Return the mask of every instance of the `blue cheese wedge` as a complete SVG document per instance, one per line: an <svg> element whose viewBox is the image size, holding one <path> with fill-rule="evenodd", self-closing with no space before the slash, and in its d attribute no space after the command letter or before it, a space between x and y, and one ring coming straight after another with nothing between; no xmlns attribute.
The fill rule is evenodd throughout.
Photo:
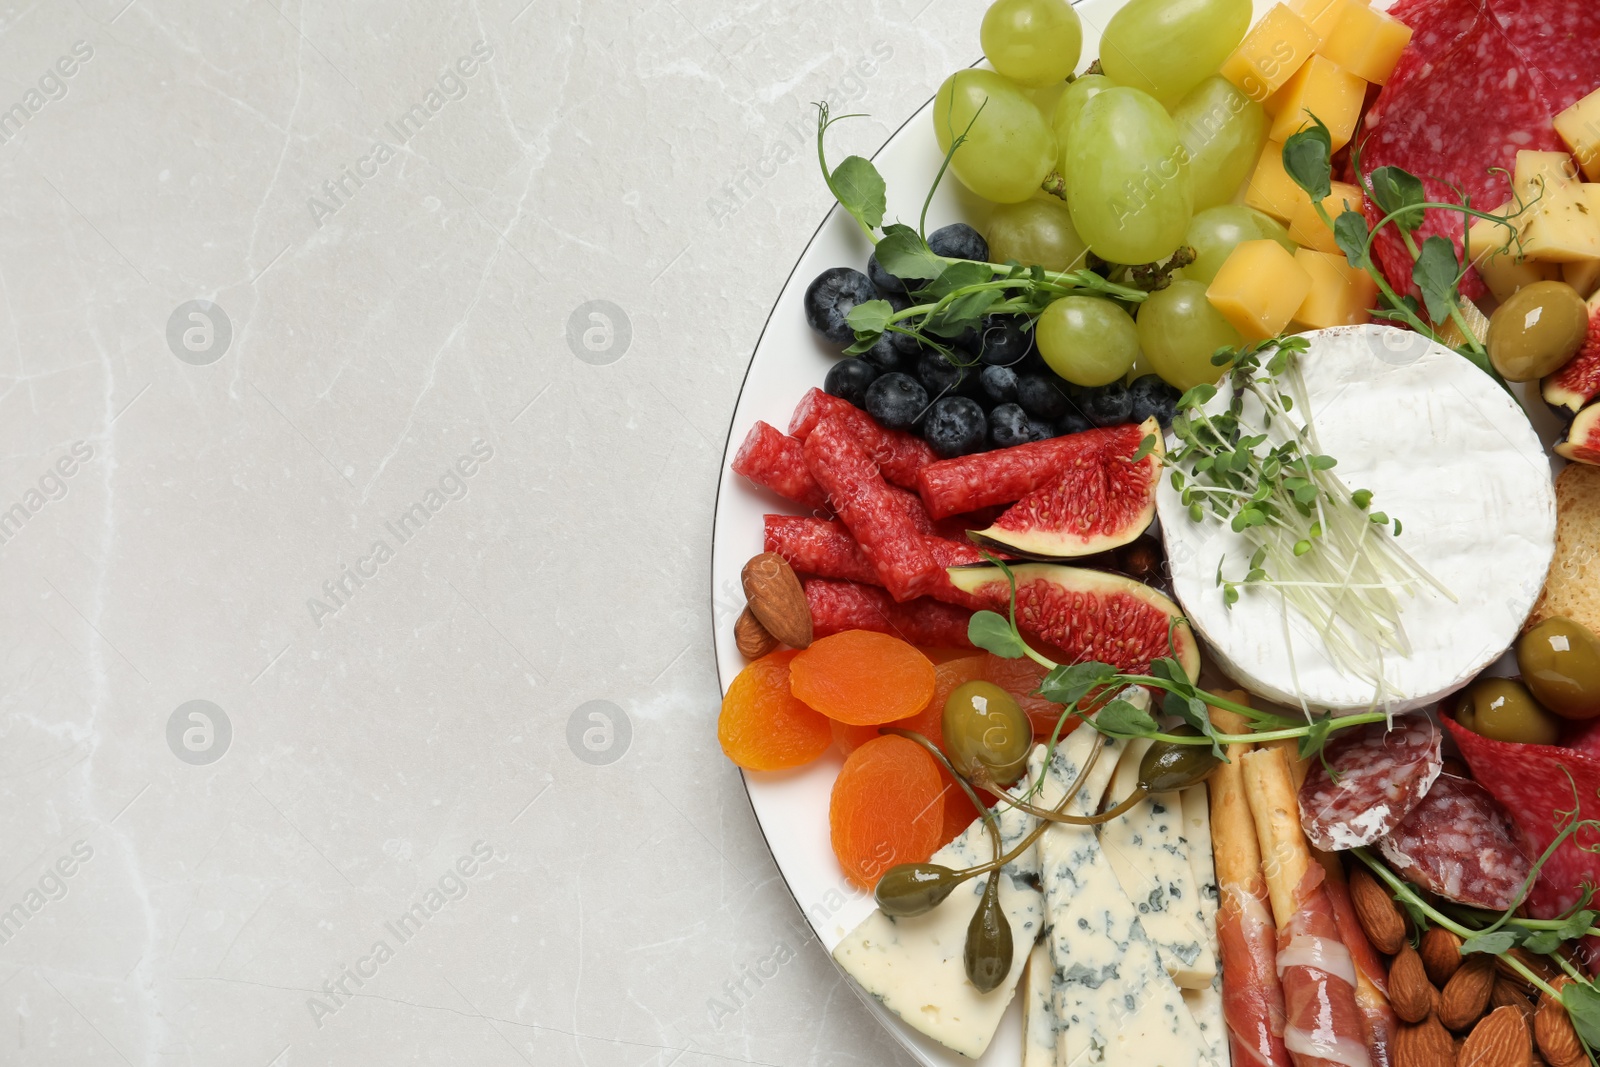
<svg viewBox="0 0 1600 1067"><path fill-rule="evenodd" d="M1197 1067L1216 1064L1198 1025L1163 966L1155 946L1143 928L1137 908L1122 888L1093 828L1056 823L1044 832L1039 842L1040 868L1049 919L1057 1067L1089 1067L1100 1063L1116 1067ZM1055 806L1081 770L1098 739L1089 728L1080 728L1059 745L1048 767L1038 805ZM1124 745L1109 741L1083 787L1066 810L1083 816L1097 809ZM1127 690L1125 699L1148 701L1142 691ZM1036 753L1032 768L1035 776L1043 763Z"/></svg>
<svg viewBox="0 0 1600 1067"><path fill-rule="evenodd" d="M1371 490L1371 509L1403 522L1396 544L1457 598L1457 602L1428 587L1402 599L1400 616L1410 651L1384 656L1379 679L1359 677L1338 665L1319 627L1270 588L1246 585L1231 609L1217 581L1219 565L1229 578L1241 578L1254 551L1246 537L1213 518L1194 523L1169 478L1162 478L1156 500L1177 598L1218 667L1253 693L1289 706L1339 710L1367 709L1376 701L1396 712L1429 706L1465 685L1514 641L1542 588L1555 546L1555 503L1549 458L1527 416L1512 396L1463 357L1414 333L1378 324L1309 332L1310 349L1300 361L1319 450L1338 461L1333 471L1349 488ZM1227 382L1203 408L1211 414L1227 409L1232 394ZM1253 398L1244 413L1254 420Z"/></svg>
<svg viewBox="0 0 1600 1067"><path fill-rule="evenodd" d="M1056 1067L1056 1052L1055 1035L1057 1027L1052 1002L1052 981L1053 969L1049 942L1043 938L1031 951L1024 979L1022 997L1023 1043L1021 1067Z"/></svg>
<svg viewBox="0 0 1600 1067"><path fill-rule="evenodd" d="M1030 848L1001 872L1000 899L1014 939L1013 966L999 986L988 993L980 993L965 976L964 951L967 930L987 883L987 875L967 880L936 908L921 916L895 919L876 909L836 946L832 957L853 980L911 1027L960 1054L976 1059L986 1051L1016 990L1019 979L1043 927L1043 898L1037 886L1038 868L1037 848ZM930 861L956 870L984 863L993 859L991 839L981 818L932 857ZM1034 818L1003 805L997 809L1005 849L1013 847L1035 827Z"/></svg>
<svg viewBox="0 0 1600 1067"><path fill-rule="evenodd" d="M1216 918L1220 897L1215 872L1210 828L1208 788L1203 782L1184 790L1180 793L1183 833L1198 890L1197 920L1206 932L1208 949L1215 959L1217 952ZM1184 999L1207 1041L1211 1054L1221 1063L1227 1063L1226 1032L1222 1009L1221 977L1220 968L1205 989L1184 989Z"/></svg>
<svg viewBox="0 0 1600 1067"><path fill-rule="evenodd" d="M1145 931L1154 943L1167 973L1180 988L1207 989L1217 972L1215 951L1207 945L1207 931L1200 920L1199 895L1182 827L1183 812L1177 792L1150 795L1123 815L1101 826L1100 843L1124 891L1134 903ZM1128 742L1114 774L1106 802L1120 801L1138 788L1140 763L1153 742L1145 739Z"/></svg>

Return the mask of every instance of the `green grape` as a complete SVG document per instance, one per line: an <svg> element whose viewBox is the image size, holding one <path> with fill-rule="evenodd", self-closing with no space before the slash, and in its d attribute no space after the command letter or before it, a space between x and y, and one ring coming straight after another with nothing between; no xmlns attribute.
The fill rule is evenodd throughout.
<svg viewBox="0 0 1600 1067"><path fill-rule="evenodd" d="M1102 75L1083 75L1074 80L1056 102L1052 117L1052 123L1060 152L1064 153L1067 144L1070 127L1088 100L1116 84Z"/></svg>
<svg viewBox="0 0 1600 1067"><path fill-rule="evenodd" d="M1027 199L1038 190L1056 160L1055 138L1038 107L1017 85L995 72L968 68L952 75L940 86L932 113L940 150L948 152L955 137L971 126L967 139L952 157L951 169L965 186L980 197L998 203L1016 203Z"/></svg>
<svg viewBox="0 0 1600 1067"><path fill-rule="evenodd" d="M1152 97L1135 89L1115 87L1096 95L1086 103L1072 126L1062 165L1070 211L1078 232L1097 255L1115 264L1141 264L1165 259L1181 245L1193 211L1192 181L1175 123Z"/></svg>
<svg viewBox="0 0 1600 1067"><path fill-rule="evenodd" d="M1075 295L1053 301L1039 317L1035 328L1039 352L1049 366L1062 378L1078 386L1097 387L1122 379L1139 354L1138 333L1133 319L1118 305L1105 298Z"/></svg>
<svg viewBox="0 0 1600 1067"><path fill-rule="evenodd" d="M1078 14L1066 0L995 0L985 14L981 24L980 38L984 54L996 71L1022 85L1035 88L1063 80L1075 70L1082 48L1082 27Z"/></svg>
<svg viewBox="0 0 1600 1067"><path fill-rule="evenodd" d="M1137 338L1149 367L1168 383L1183 391L1203 383L1214 383L1224 372L1224 368L1211 365L1211 356L1220 347L1237 347L1243 343L1241 336L1206 298L1206 284L1191 280L1175 280L1168 287L1154 293L1140 306L1137 321Z"/></svg>
<svg viewBox="0 0 1600 1067"><path fill-rule="evenodd" d="M1195 261L1182 270L1182 277L1209 285L1235 247L1243 241L1265 239L1275 240L1292 254L1297 247L1285 228L1276 220L1252 208L1242 205L1222 205L1196 213L1183 241L1197 253Z"/></svg>
<svg viewBox="0 0 1600 1067"><path fill-rule="evenodd" d="M1058 199L1041 195L1018 204L1001 206L995 210L985 230L992 262L1003 263L1014 261L1027 266L1037 265L1053 271L1065 271L1083 268L1087 247L1074 229L1068 207Z"/></svg>
<svg viewBox="0 0 1600 1067"><path fill-rule="evenodd" d="M1108 21L1102 38L1100 58L1103 70L1117 84L1139 89L1170 105L1176 104L1192 87L1217 70L1243 39L1252 21L1253 7L1251 0L1131 0Z"/></svg>
<svg viewBox="0 0 1600 1067"><path fill-rule="evenodd" d="M1204 80L1188 93L1172 113L1182 141L1188 151L1196 211L1230 202L1251 174L1266 140L1270 121L1261 104L1252 100L1226 79L1217 74Z"/></svg>

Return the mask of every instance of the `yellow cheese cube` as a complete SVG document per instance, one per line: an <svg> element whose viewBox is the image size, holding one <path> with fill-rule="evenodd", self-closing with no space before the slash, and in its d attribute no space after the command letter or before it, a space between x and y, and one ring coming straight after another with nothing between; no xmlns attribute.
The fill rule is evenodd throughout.
<svg viewBox="0 0 1600 1067"><path fill-rule="evenodd" d="M1554 117L1554 127L1576 157L1585 177L1600 182L1600 90L1599 88Z"/></svg>
<svg viewBox="0 0 1600 1067"><path fill-rule="evenodd" d="M1290 220L1289 232L1292 239L1300 245L1327 253L1340 253L1333 232L1322 220L1308 196L1296 209ZM1335 220L1347 210L1362 211L1363 195L1360 187L1351 183L1333 182L1331 194L1324 200L1322 205L1329 218Z"/></svg>
<svg viewBox="0 0 1600 1067"><path fill-rule="evenodd" d="M1275 240L1242 241L1232 252L1207 290L1207 297L1215 308L1248 340L1261 340L1281 334L1312 289L1312 276Z"/></svg>
<svg viewBox="0 0 1600 1067"><path fill-rule="evenodd" d="M1530 260L1549 263L1565 263L1600 259L1600 219L1582 185L1569 183L1555 188L1547 188L1542 199L1530 209L1527 220L1521 225L1523 255Z"/></svg>
<svg viewBox="0 0 1600 1067"><path fill-rule="evenodd" d="M1517 153L1513 174L1513 185L1526 204L1537 198L1542 188L1555 188L1574 183L1577 179L1573 160L1567 153L1523 150Z"/></svg>
<svg viewBox="0 0 1600 1067"><path fill-rule="evenodd" d="M1413 34L1409 26L1370 6L1352 5L1346 8L1320 46L1319 52L1339 66L1369 82L1381 85L1387 81Z"/></svg>
<svg viewBox="0 0 1600 1067"><path fill-rule="evenodd" d="M1588 260L1579 262L1565 263L1560 266L1562 279L1582 296L1586 299L1600 288L1600 260Z"/></svg>
<svg viewBox="0 0 1600 1067"><path fill-rule="evenodd" d="M1354 6L1363 6L1371 0L1292 0L1290 7L1317 33L1319 45L1323 42L1345 13L1347 8Z"/></svg>
<svg viewBox="0 0 1600 1067"><path fill-rule="evenodd" d="M1518 254L1517 233L1502 224L1486 220L1477 220L1468 231L1469 253L1478 272L1495 298L1503 301L1522 288L1539 281L1554 280L1561 276L1558 265L1529 260ZM1515 209L1515 202L1508 202L1489 214L1505 218ZM1520 227L1528 217L1524 215L1515 220L1516 227Z"/></svg>
<svg viewBox="0 0 1600 1067"><path fill-rule="evenodd" d="M1317 46L1319 37L1305 21L1282 3L1273 7L1250 32L1234 53L1223 64L1219 72L1251 99L1260 102L1278 90L1311 56Z"/></svg>
<svg viewBox="0 0 1600 1067"><path fill-rule="evenodd" d="M1309 197L1287 173L1282 162L1283 144L1279 142L1269 141L1263 149L1255 170L1245 189L1245 201L1247 205L1285 222L1289 221L1301 203L1309 204Z"/></svg>
<svg viewBox="0 0 1600 1067"><path fill-rule="evenodd" d="M1294 316L1295 321L1310 329L1321 329L1335 326L1364 324L1370 320L1369 309L1374 306L1378 293L1377 282L1365 271L1351 266L1343 253L1333 254L1302 248L1296 252L1295 259L1311 278L1313 286Z"/></svg>
<svg viewBox="0 0 1600 1067"><path fill-rule="evenodd" d="M1366 82L1323 56L1316 55L1306 62L1285 85L1265 103L1267 110L1275 116L1269 139L1280 142L1312 123L1313 114L1329 127L1333 150L1337 151L1351 140L1365 98Z"/></svg>

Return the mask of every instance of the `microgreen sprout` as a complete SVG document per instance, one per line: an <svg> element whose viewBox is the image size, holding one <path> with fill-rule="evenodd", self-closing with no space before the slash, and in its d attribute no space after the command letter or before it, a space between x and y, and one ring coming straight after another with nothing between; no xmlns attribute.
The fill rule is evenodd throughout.
<svg viewBox="0 0 1600 1067"><path fill-rule="evenodd" d="M1215 579L1230 609L1249 586L1276 591L1286 612L1291 606L1315 627L1339 668L1382 685L1381 673L1371 667L1389 653L1406 656L1411 650L1400 616L1400 597L1427 585L1454 602L1455 596L1412 559L1395 541L1404 528L1400 520L1372 507L1372 492L1348 488L1334 472L1338 461L1321 450L1299 360L1310 344L1303 336L1260 342L1217 353L1212 362L1227 367L1228 406L1218 413L1207 409L1219 391L1212 385L1197 386L1181 397L1171 429L1178 442L1162 460L1171 467L1170 481L1193 522L1220 522L1244 539L1250 551L1242 562L1219 558Z"/></svg>
<svg viewBox="0 0 1600 1067"><path fill-rule="evenodd" d="M838 203L852 216L873 245L880 267L907 284L913 303L898 310L887 300L871 300L855 306L846 317L857 338L845 351L853 356L870 350L886 332L913 336L923 345L962 365L973 362L953 344L993 315L1021 315L1033 320L1051 303L1063 296L1088 293L1136 305L1149 294L1140 284L1120 284L1090 270L1052 271L1011 262L1002 264L940 256L928 244L925 228L928 206L957 149L965 142L972 123L959 134L952 130L952 143L925 199L917 227L886 221L886 183L872 162L854 154L830 170L824 148L825 134L834 123L856 115L832 117L825 102L818 107L817 148L824 179ZM1157 279L1139 276L1145 287L1157 284ZM971 123L982 116L981 106Z"/></svg>

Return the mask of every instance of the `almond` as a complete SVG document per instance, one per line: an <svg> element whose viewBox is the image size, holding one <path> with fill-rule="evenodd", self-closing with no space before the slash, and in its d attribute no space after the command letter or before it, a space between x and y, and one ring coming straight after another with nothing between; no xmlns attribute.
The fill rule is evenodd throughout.
<svg viewBox="0 0 1600 1067"><path fill-rule="evenodd" d="M1394 1067L1454 1067L1456 1060L1456 1052L1454 1040L1441 1024L1435 1015L1420 1024L1400 1024L1393 1043Z"/></svg>
<svg viewBox="0 0 1600 1067"><path fill-rule="evenodd" d="M1439 1009L1439 992L1429 980L1420 956L1408 943L1402 942L1400 949L1391 962L1388 976L1390 1001L1395 1013L1402 1021L1415 1024L1423 1021Z"/></svg>
<svg viewBox="0 0 1600 1067"><path fill-rule="evenodd" d="M1348 886L1354 910L1360 924L1375 948L1387 955L1394 955L1405 942L1405 924L1398 908L1390 895L1367 870L1357 867L1351 871Z"/></svg>
<svg viewBox="0 0 1600 1067"><path fill-rule="evenodd" d="M1564 1006L1547 992L1541 995L1534 1021L1534 1035L1541 1053L1551 1067L1582 1067L1588 1060ZM1551 984L1558 990L1573 979L1562 977Z"/></svg>
<svg viewBox="0 0 1600 1067"><path fill-rule="evenodd" d="M1518 984L1497 976L1490 999L1490 1009L1496 1009L1507 1006L1515 1008L1531 1026L1534 1006Z"/></svg>
<svg viewBox="0 0 1600 1067"><path fill-rule="evenodd" d="M1474 1026L1460 1050L1457 1061L1459 1067L1530 1067L1531 1043L1527 1022L1515 1007L1507 1005L1496 1009Z"/></svg>
<svg viewBox="0 0 1600 1067"><path fill-rule="evenodd" d="M737 648L748 659L758 659L776 649L779 643L755 616L747 605L738 617L734 625L734 636Z"/></svg>
<svg viewBox="0 0 1600 1067"><path fill-rule="evenodd" d="M797 576L786 560L774 553L762 553L750 558L741 572L742 585L750 610L771 635L783 644L799 649L807 648L813 640L812 618L806 595Z"/></svg>
<svg viewBox="0 0 1600 1067"><path fill-rule="evenodd" d="M1432 927L1425 932L1420 940L1419 953L1430 980L1436 985L1442 987L1458 969L1462 961L1459 951L1463 939L1441 927Z"/></svg>
<svg viewBox="0 0 1600 1067"><path fill-rule="evenodd" d="M1473 1025L1484 1013L1491 997L1496 976L1495 957L1481 954L1465 958L1461 966L1446 984L1441 993L1438 1016L1441 1022L1451 1030L1464 1031Z"/></svg>

